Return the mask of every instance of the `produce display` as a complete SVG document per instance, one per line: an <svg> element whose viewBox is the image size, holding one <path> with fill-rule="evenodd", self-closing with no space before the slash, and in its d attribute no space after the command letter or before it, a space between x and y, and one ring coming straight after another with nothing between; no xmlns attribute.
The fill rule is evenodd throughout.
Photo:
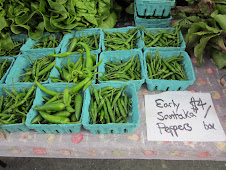
<svg viewBox="0 0 226 170"><path fill-rule="evenodd" d="M26 117L33 103L35 96L36 88L34 84L29 90L27 90L23 87L22 89L21 87L21 91L15 89L13 84L12 86L12 91L4 87L0 90L3 90L5 94L6 95L1 95L0 100L0 125L21 123L25 123Z"/></svg>
<svg viewBox="0 0 226 170"><path fill-rule="evenodd" d="M4 61L0 62L0 67L1 65L0 72L0 79L4 76L11 64L11 62L10 60L9 62L7 57Z"/></svg>
<svg viewBox="0 0 226 170"><path fill-rule="evenodd" d="M75 37L71 39L70 40L69 44L68 45L68 50L66 51L71 52L77 52L75 51L79 52L79 50L83 49L83 46L78 43L81 42L82 42L88 45L91 51L92 50L97 50L99 48L100 36L100 35L93 34L91 35L84 35L81 37Z"/></svg>
<svg viewBox="0 0 226 170"><path fill-rule="evenodd" d="M104 43L106 50L107 51L122 50L126 50L138 48L137 45L137 41L140 37L141 36L137 36L138 32L140 28L132 28L125 32L118 32L120 31L110 32L104 31L105 34L104 39Z"/></svg>
<svg viewBox="0 0 226 170"><path fill-rule="evenodd" d="M157 50L154 57L149 53L147 53L146 63L147 63L148 74L148 78L151 79L156 79L175 80L187 80L186 75L184 71L183 65L181 63L182 59L183 61L183 56L179 55L180 56L176 56L170 57L165 59L160 57L159 51Z"/></svg>
<svg viewBox="0 0 226 170"><path fill-rule="evenodd" d="M26 125L26 116L29 111L38 113L29 124L36 126L43 124L40 133L73 133L69 130L58 131L57 127L69 127L69 124L83 125L82 115L84 106L89 118L88 126L95 124L96 132L91 133L114 133L106 131L115 129L110 127L112 122L114 126L119 126L131 132L139 123L139 110L135 100L137 99L136 90L146 81L148 90L164 91L169 90L184 90L195 81L194 71L188 54L181 48L177 52L174 47L180 47L184 42L181 32L189 31L185 38L189 48L195 46L195 55L198 59L198 64L201 64L203 52L207 44L214 48L213 53L217 62L224 56L225 48L225 25L222 21L224 17L224 7L226 3L219 1L214 1L215 6L208 6L215 11L205 11L203 6L209 3L203 0L197 0L201 14L197 16L188 16L171 27L166 29L155 28L139 27L131 27L108 29L114 27L120 15L121 7L113 0L70 0L60 1L44 0L31 2L26 0L17 1L9 0L0 3L0 56L11 55L17 61L23 61L27 60L30 65L27 69L27 62L12 68L18 68L10 73L18 72L20 79L16 84L12 84L12 93L6 85L0 92L0 125L22 123ZM25 42L12 40L12 34L21 34L25 33L33 40L38 40L31 49L23 51L21 47ZM0 62L0 79L4 75L11 63L6 60ZM165 19L171 15L143 16L139 16L146 19ZM178 80L176 85L171 85L169 81L158 86L159 80ZM134 6L133 2L128 0L126 9L129 14ZM30 84L30 89L22 88L20 92L17 87L24 84ZM90 106L83 105L86 98L90 92ZM46 52L44 48L55 48L59 46L59 51ZM45 132L45 127L54 124L56 129ZM33 59L36 49L44 50L36 52L43 58ZM130 129L123 127L131 122L137 124ZM83 35L75 31L88 29ZM56 88L48 89L44 82ZM223 68L225 60L221 61L219 68ZM98 27L103 29L92 30L86 28ZM38 99L38 105L33 105L33 100ZM19 66L24 67L22 73L18 71ZM107 130L101 130L103 124ZM163 53L160 47L165 47ZM9 84L9 78L4 83ZM72 34L65 34L73 30ZM61 37L55 36L57 32ZM42 96L40 101L37 96ZM184 10L183 16L187 14ZM135 91L130 94L131 89ZM181 13L176 17L180 18ZM186 27L187 22L190 28ZM145 47L155 47L149 49ZM23 57L27 55L28 59ZM50 82L46 81L50 78Z"/></svg>
<svg viewBox="0 0 226 170"><path fill-rule="evenodd" d="M182 41L180 37L180 28L177 24L177 27L176 25L174 30L174 28L170 28L165 30L156 30L156 33L151 32L153 31L148 31L144 28L142 28L144 35L143 39L145 44L145 47L180 47Z"/></svg>
<svg viewBox="0 0 226 170"><path fill-rule="evenodd" d="M58 38L52 35L47 36L41 39L41 41L35 44L34 43L32 49L45 48L54 48L58 47L63 37L63 34L60 34L60 37Z"/></svg>
<svg viewBox="0 0 226 170"><path fill-rule="evenodd" d="M42 96L45 100L43 105L33 107L32 109L33 109L39 112L39 116L38 114L31 122L31 124L35 124L39 123L44 124L48 123L53 124L51 123L58 124L75 124L81 122L80 118L81 116L82 109L83 99L82 95L79 93L71 93L71 91L68 87L68 86L64 89L63 93L59 93L46 88L37 82L36 82L40 89L47 94L51 96L50 98L45 96Z"/></svg>
<svg viewBox="0 0 226 170"><path fill-rule="evenodd" d="M20 80L20 82L34 82L36 80L40 82L44 82L44 81L48 80L51 70L54 66L56 63L55 59L52 57L47 56L43 58L39 58L34 61L27 55L30 60L32 64L32 66L31 67L26 69L26 73L19 76L23 76Z"/></svg>
<svg viewBox="0 0 226 170"><path fill-rule="evenodd" d="M123 90L128 86L124 86L121 88L114 88L110 86L97 90L96 88L92 86L91 95L91 101L89 109L89 114L92 122L90 123L97 124L118 123L127 123L127 119L130 117L129 113L131 106L131 98L128 98L126 92L123 93Z"/></svg>
<svg viewBox="0 0 226 170"><path fill-rule="evenodd" d="M140 80L141 78L141 64L138 55L133 55L133 57L129 60L125 62L123 62L119 60L118 61L117 63L113 62L108 62L103 64L105 64L105 74L104 72L102 77L101 75L99 78L100 81L123 81L136 80Z"/></svg>

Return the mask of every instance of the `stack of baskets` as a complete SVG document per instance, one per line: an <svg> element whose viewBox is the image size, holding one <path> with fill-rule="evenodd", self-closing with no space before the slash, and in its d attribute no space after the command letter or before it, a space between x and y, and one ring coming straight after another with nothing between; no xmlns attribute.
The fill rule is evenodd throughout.
<svg viewBox="0 0 226 170"><path fill-rule="evenodd" d="M135 24L137 27L142 26L146 28L164 28L169 27L172 19L172 15L171 17L170 14L171 9L175 4L175 0L135 0L134 9L134 16Z"/></svg>

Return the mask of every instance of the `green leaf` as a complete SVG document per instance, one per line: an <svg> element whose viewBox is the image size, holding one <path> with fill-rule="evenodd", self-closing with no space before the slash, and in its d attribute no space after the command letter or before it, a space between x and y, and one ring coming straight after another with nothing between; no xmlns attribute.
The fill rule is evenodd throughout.
<svg viewBox="0 0 226 170"><path fill-rule="evenodd" d="M192 34L203 36L201 35L211 34L214 32L205 31L201 31L199 32L194 33Z"/></svg>
<svg viewBox="0 0 226 170"><path fill-rule="evenodd" d="M101 25L99 25L100 28L105 29L113 28L115 25L117 20L117 16L115 12L112 12L107 19L103 21Z"/></svg>
<svg viewBox="0 0 226 170"><path fill-rule="evenodd" d="M36 30L34 30L34 31L30 29L28 30L28 34L30 38L36 40L42 38L44 30L44 22L40 22L36 28Z"/></svg>
<svg viewBox="0 0 226 170"><path fill-rule="evenodd" d="M218 14L218 11L217 10L215 11L211 14L211 17L215 19L224 31L226 32L226 22L225 21L226 15L224 15Z"/></svg>
<svg viewBox="0 0 226 170"><path fill-rule="evenodd" d="M94 15L92 14L83 14L83 15L87 21L97 26L98 24L96 19Z"/></svg>
<svg viewBox="0 0 226 170"><path fill-rule="evenodd" d="M134 3L132 3L127 7L126 7L125 11L129 14L134 14Z"/></svg>
<svg viewBox="0 0 226 170"><path fill-rule="evenodd" d="M212 52L212 57L215 63L219 68L220 69L224 68L225 66L226 68L226 53L223 52L215 49L213 49Z"/></svg>
<svg viewBox="0 0 226 170"><path fill-rule="evenodd" d="M32 12L31 14L27 13L22 14L24 15L18 16L15 18L15 23L18 25L22 24L23 25L27 23L34 15L35 13L36 15L37 11Z"/></svg>
<svg viewBox="0 0 226 170"><path fill-rule="evenodd" d="M191 42L190 44L189 39L193 34L202 30L205 29L206 25L206 23L202 22L198 22L200 23L195 23L191 25L191 26L188 30L188 32L185 37L185 41L188 46L190 46Z"/></svg>
<svg viewBox="0 0 226 170"><path fill-rule="evenodd" d="M208 16L214 11L216 7L215 8L215 3L210 0L202 0L198 5L200 10L203 14Z"/></svg>
<svg viewBox="0 0 226 170"><path fill-rule="evenodd" d="M216 7L220 14L226 14L226 5L225 5L217 4ZM226 4L226 2L224 3Z"/></svg>
<svg viewBox="0 0 226 170"><path fill-rule="evenodd" d="M44 26L47 31L50 32L55 32L59 31L59 29L55 27L50 24L50 20L47 16L43 15L44 22Z"/></svg>
<svg viewBox="0 0 226 170"><path fill-rule="evenodd" d="M218 28L211 27L207 25L206 24L206 28L208 31L212 31L214 33L221 33L223 31L218 29Z"/></svg>
<svg viewBox="0 0 226 170"><path fill-rule="evenodd" d="M1 48L6 50L10 50L14 48L14 44L13 41L12 41L9 33L4 34L0 33L0 40Z"/></svg>
<svg viewBox="0 0 226 170"><path fill-rule="evenodd" d="M5 20L5 18L1 17L0 18L0 31L7 26L7 24Z"/></svg>
<svg viewBox="0 0 226 170"><path fill-rule="evenodd" d="M212 36L212 34L210 35L205 35L201 37L200 42L199 44L195 46L194 50L194 54L198 61L197 64L198 65L200 66L202 64L203 54L207 44L210 39L218 35L214 34Z"/></svg>
<svg viewBox="0 0 226 170"><path fill-rule="evenodd" d="M211 39L211 46L216 49L218 50L222 50L222 51L226 52L226 48L224 43L224 39L221 35L216 37L215 37Z"/></svg>

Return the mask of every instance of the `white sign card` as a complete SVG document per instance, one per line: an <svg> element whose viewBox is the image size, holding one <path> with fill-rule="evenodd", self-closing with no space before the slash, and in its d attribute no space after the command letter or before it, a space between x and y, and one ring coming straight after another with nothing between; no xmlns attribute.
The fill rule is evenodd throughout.
<svg viewBox="0 0 226 170"><path fill-rule="evenodd" d="M147 136L148 141L211 141L226 141L226 137L223 129L217 116L211 97L210 93L196 93L185 91L171 91L158 94L150 95L145 95L145 110L146 114Z"/></svg>

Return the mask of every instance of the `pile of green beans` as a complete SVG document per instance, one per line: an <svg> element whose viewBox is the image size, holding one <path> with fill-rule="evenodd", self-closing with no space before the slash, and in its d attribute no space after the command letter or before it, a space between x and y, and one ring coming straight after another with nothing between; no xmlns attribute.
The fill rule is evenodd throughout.
<svg viewBox="0 0 226 170"><path fill-rule="evenodd" d="M127 123L127 119L130 117L129 113L132 106L131 105L131 98L128 98L127 93L122 91L128 87L124 85L122 88L114 88L110 86L97 90L96 88L92 86L91 90L91 101L89 109L89 114L93 124L98 124L117 123Z"/></svg>
<svg viewBox="0 0 226 170"><path fill-rule="evenodd" d="M183 56L179 55L180 56L175 56L168 58L165 59L160 57L159 51L157 50L154 57L149 53L147 53L146 61L147 65L148 73L148 78L151 79L156 79L175 80L187 80L187 78L181 62L183 60Z"/></svg>
<svg viewBox="0 0 226 170"><path fill-rule="evenodd" d="M13 41L14 46L13 47L12 49L8 50L0 48L0 55L3 56L15 56L19 54L20 53L20 49L25 42L26 41L21 42L17 41Z"/></svg>
<svg viewBox="0 0 226 170"><path fill-rule="evenodd" d="M9 59L7 58L2 62L0 62L0 80L2 78L7 71L11 64L11 62L7 60Z"/></svg>
<svg viewBox="0 0 226 170"><path fill-rule="evenodd" d="M30 59L30 57L28 56L30 60L32 62L32 66L23 71L27 72L26 73L19 76L25 76L19 81L22 82L35 82L33 81L38 80L40 82L46 81L49 77L51 70L54 66L56 63L56 62L53 57L46 56L43 58L39 58L34 61Z"/></svg>
<svg viewBox="0 0 226 170"><path fill-rule="evenodd" d="M118 63L110 62L105 63L105 74L104 72L102 77L101 75L99 78L100 81L123 81L136 80L140 80L141 78L141 67L140 60L138 56L139 55L133 55L133 57L124 63L119 60L118 59Z"/></svg>
<svg viewBox="0 0 226 170"><path fill-rule="evenodd" d="M58 47L63 37L63 33L62 35L61 33L59 38L57 38L52 35L47 36L41 39L41 41L35 44L34 43L32 49L45 48L54 48Z"/></svg>
<svg viewBox="0 0 226 170"><path fill-rule="evenodd" d="M99 49L100 35L93 34L91 35L82 35L82 37L77 37L71 38L69 43L68 45L69 47L67 51L70 52L79 52L81 49L84 50L82 46L79 44L78 43L78 42L82 42L88 45L90 49L91 50L95 50Z"/></svg>
<svg viewBox="0 0 226 170"><path fill-rule="evenodd" d="M83 98L81 94L79 93L70 93L70 88L69 90L68 86L65 88L63 93L59 93L54 91L52 91L42 86L41 84L37 83L41 90L50 95L51 96L50 98L45 96L42 96L45 100L43 105L33 107L32 109L36 110L40 113L31 121L31 124L38 124L36 123L45 124L75 124L81 122L80 118L81 116L83 102Z"/></svg>
<svg viewBox="0 0 226 170"><path fill-rule="evenodd" d="M33 103L33 101L35 97L35 85L33 85L29 90L25 90L25 88L22 88L22 92L19 92L15 90L14 85L12 91L8 90L7 89L3 87L2 90L7 94L6 96L2 95L0 98L0 125L9 124L21 123L25 123L26 116L30 109Z"/></svg>
<svg viewBox="0 0 226 170"><path fill-rule="evenodd" d="M175 26L175 29L172 31L169 30L171 29L162 30L158 30L157 34L156 32L155 34L150 31L148 31L144 28L142 28L144 32L144 36L143 38L145 45L145 47L180 47L182 41L180 37L180 26Z"/></svg>
<svg viewBox="0 0 226 170"><path fill-rule="evenodd" d="M105 48L106 46L106 51L122 50L126 50L138 48L137 45L137 41L140 37L139 35L137 38L137 34L140 28L139 27L137 28L133 28L129 29L125 34L125 32L121 32L117 31L110 33L105 31L104 42Z"/></svg>

